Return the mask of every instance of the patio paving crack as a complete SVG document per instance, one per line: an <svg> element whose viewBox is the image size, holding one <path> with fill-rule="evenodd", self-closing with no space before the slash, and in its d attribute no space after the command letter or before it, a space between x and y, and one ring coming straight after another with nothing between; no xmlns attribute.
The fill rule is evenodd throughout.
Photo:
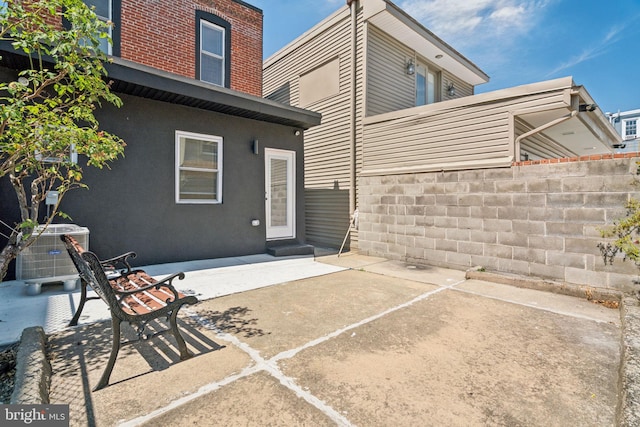
<svg viewBox="0 0 640 427"><path fill-rule="evenodd" d="M135 426L149 421L200 397L241 379L262 371L267 372L296 395L315 407L339 426L349 427L354 426L347 418L313 394L305 390L292 378L284 374L278 366L278 362L285 359L290 359L302 351L321 344L344 333L384 317L399 310L409 307L434 295L464 283L466 279L440 287L422 294L404 303L395 306L357 322L336 330L296 348L284 351L267 360L262 357L259 352L235 336L225 332L212 325L210 321L200 316L191 309L182 311L203 326L216 333L217 338L225 341L240 349L250 357L254 364L245 368L241 372L227 377L220 381L214 382L201 387L198 391L173 401L168 405L144 415L120 424L123 427Z"/></svg>

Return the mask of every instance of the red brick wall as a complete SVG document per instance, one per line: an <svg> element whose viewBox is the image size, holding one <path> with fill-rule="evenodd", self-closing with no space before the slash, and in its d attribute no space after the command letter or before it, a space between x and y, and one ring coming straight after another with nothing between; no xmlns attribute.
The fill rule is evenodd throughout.
<svg viewBox="0 0 640 427"><path fill-rule="evenodd" d="M121 33L121 58L191 78L196 78L196 39L196 9L218 16L231 24L231 89L262 97L262 39L263 17L261 12L233 0L122 0Z"/></svg>
<svg viewBox="0 0 640 427"><path fill-rule="evenodd" d="M610 153L606 154L586 155L578 157L564 158L554 158L548 159L532 160L513 162L511 166L522 166L546 164L566 163L601 160L622 159L626 159L640 157L640 152L627 152L625 153Z"/></svg>

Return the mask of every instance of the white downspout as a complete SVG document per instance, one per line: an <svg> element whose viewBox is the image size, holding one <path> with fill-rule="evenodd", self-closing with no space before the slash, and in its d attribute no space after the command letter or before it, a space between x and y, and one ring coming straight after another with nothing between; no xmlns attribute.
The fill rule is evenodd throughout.
<svg viewBox="0 0 640 427"><path fill-rule="evenodd" d="M350 109L350 152L349 173L350 179L349 212L352 213L356 210L356 122L356 100L357 66L357 0L347 0L347 4L350 8L351 20L351 68L350 72L351 80Z"/></svg>

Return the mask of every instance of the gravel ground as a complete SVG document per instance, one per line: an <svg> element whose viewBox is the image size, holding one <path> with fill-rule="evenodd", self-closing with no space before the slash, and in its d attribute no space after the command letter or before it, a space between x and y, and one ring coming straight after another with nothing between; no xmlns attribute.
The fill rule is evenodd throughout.
<svg viewBox="0 0 640 427"><path fill-rule="evenodd" d="M17 344L9 347L5 348L0 351L0 403L5 404L9 404L14 387L15 379Z"/></svg>

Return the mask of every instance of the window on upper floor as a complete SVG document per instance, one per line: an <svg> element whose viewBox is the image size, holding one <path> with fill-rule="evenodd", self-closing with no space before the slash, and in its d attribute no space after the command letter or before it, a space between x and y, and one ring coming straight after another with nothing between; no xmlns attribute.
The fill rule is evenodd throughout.
<svg viewBox="0 0 640 427"><path fill-rule="evenodd" d="M230 63L230 45L231 28L228 22L219 17L209 13L197 10L196 15L197 27L196 31L197 35L197 76L200 80L220 86L229 87Z"/></svg>
<svg viewBox="0 0 640 427"><path fill-rule="evenodd" d="M415 95L416 101L416 106L431 104L439 100L440 73L435 70L430 69L424 64L419 64L415 67L416 83L416 91Z"/></svg>
<svg viewBox="0 0 640 427"><path fill-rule="evenodd" d="M86 5L91 8L95 7L94 11L100 20L106 23L109 22L113 22L113 5L112 0L82 0ZM107 38L100 38L100 49L104 52L109 55L113 55L112 49L112 45ZM113 39L113 28L110 26L108 30L109 37Z"/></svg>
<svg viewBox="0 0 640 427"><path fill-rule="evenodd" d="M176 153L175 157L176 163L176 203L214 204L222 202L222 149L223 141L222 137L180 131L176 131L176 138L175 145Z"/></svg>
<svg viewBox="0 0 640 427"><path fill-rule="evenodd" d="M626 139L634 139L638 137L637 126L637 119L632 119L628 120L623 120L622 126L623 132L623 138Z"/></svg>

